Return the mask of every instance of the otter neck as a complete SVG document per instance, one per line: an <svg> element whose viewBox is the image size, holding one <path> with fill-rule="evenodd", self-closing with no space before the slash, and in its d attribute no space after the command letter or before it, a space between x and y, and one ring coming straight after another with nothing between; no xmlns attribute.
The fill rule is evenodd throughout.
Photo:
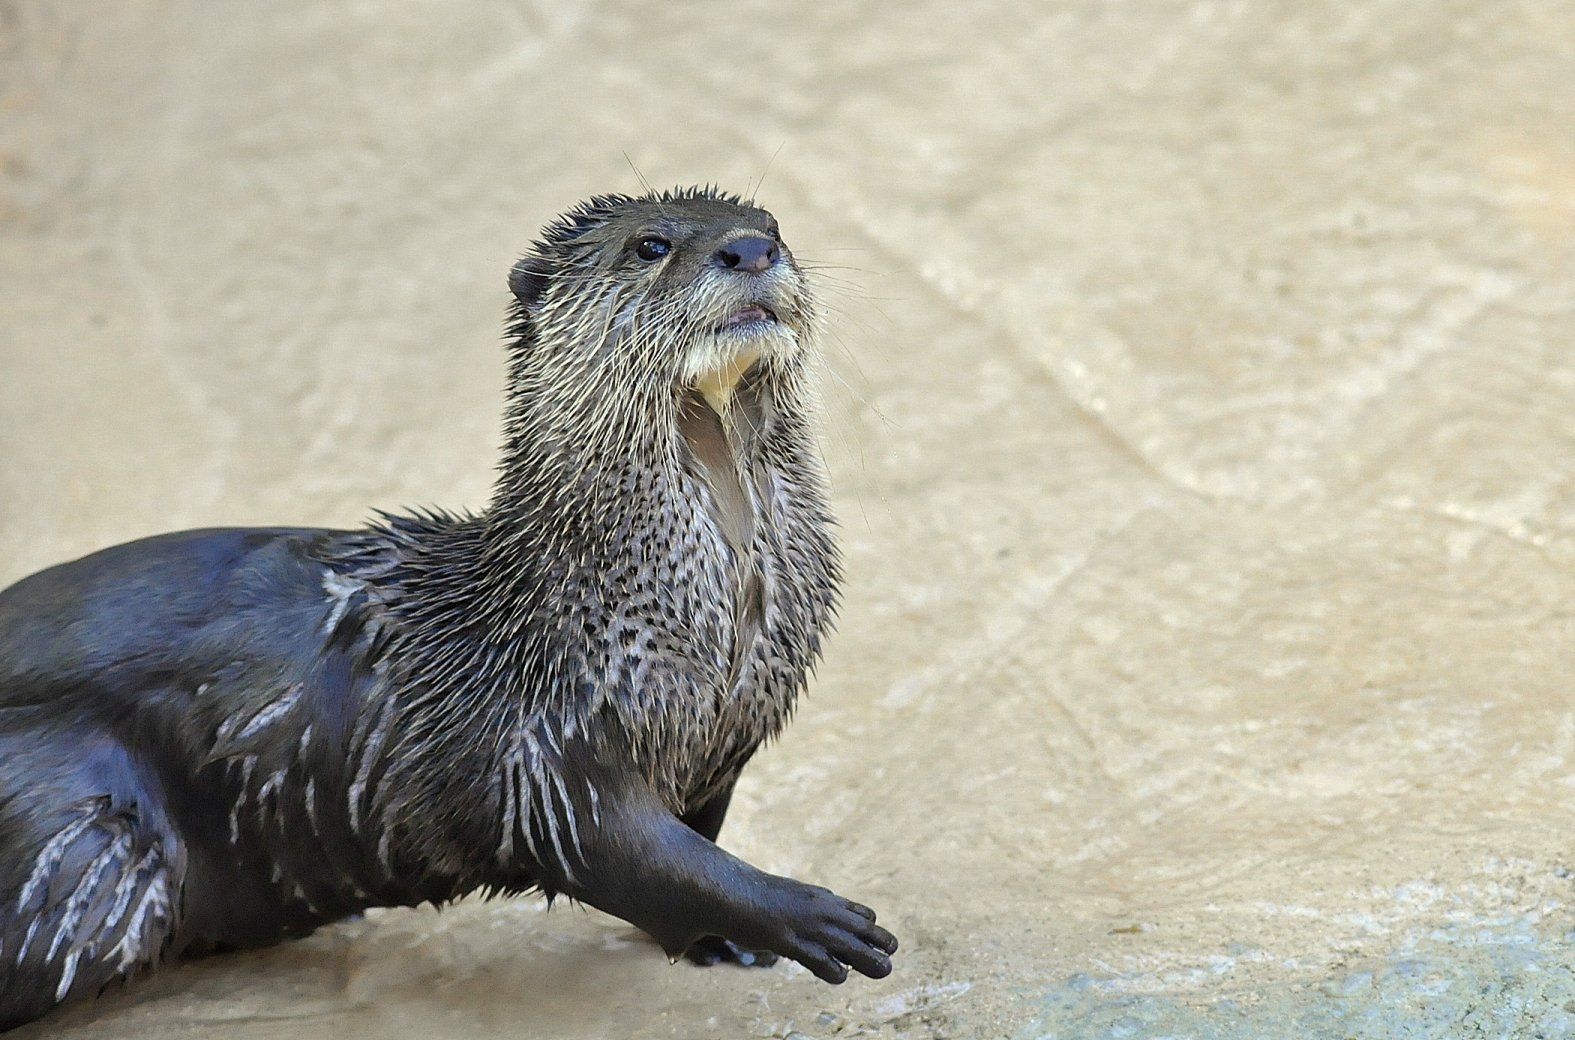
<svg viewBox="0 0 1575 1040"><path fill-rule="evenodd" d="M759 401L757 396L746 389L735 394L730 387L724 412L715 407L718 397L700 388L685 388L678 393L677 427L694 471L710 492L712 517L737 560L745 556L753 541L756 518L755 504L744 482L753 435L758 426Z"/></svg>
<svg viewBox="0 0 1575 1040"><path fill-rule="evenodd" d="M703 485L706 510L736 560L747 556L758 525L752 478L776 411L768 381L755 369L739 380L721 414L700 387L665 386L653 391L619 391L616 415L599 412L596 397L573 403L573 407L521 398L511 401L506 424L508 439L493 500L482 518L485 542L481 572L489 582L519 576L539 589L547 574L522 575L517 565L522 560L557 561L580 570L616 567L630 554L646 553L645 533L667 522L667 514L687 511L679 501L685 486ZM493 584L493 593L509 592Z"/></svg>

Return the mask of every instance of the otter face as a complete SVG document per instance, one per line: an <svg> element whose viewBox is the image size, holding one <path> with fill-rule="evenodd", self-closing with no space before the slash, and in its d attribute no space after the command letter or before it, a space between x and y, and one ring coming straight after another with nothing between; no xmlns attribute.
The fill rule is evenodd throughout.
<svg viewBox="0 0 1575 1040"><path fill-rule="evenodd" d="M814 311L806 283L771 214L734 196L707 189L689 189L638 197L616 196L594 198L546 229L542 242L514 268L510 281L527 321L570 335L538 337L544 341L573 344L569 349L594 352L604 367L699 392L720 415L728 410L735 388L750 370L797 358L810 334Z"/></svg>

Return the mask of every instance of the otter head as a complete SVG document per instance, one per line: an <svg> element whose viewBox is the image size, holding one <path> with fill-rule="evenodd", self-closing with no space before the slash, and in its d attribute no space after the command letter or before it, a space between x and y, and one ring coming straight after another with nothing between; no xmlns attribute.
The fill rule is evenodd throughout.
<svg viewBox="0 0 1575 1040"><path fill-rule="evenodd" d="M769 212L713 188L692 188L633 197L617 195L593 197L546 228L541 241L511 271L510 284L516 298L521 350L528 355L550 350L556 357L531 356L528 368L578 372L603 392L641 397L655 390L697 391L719 415L728 411L736 388L752 371L790 364L802 354L811 332L813 308L804 277Z"/></svg>

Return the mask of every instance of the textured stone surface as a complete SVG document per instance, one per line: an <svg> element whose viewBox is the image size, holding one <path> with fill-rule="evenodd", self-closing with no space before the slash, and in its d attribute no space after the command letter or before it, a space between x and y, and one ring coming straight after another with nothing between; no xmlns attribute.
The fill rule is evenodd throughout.
<svg viewBox="0 0 1575 1040"><path fill-rule="evenodd" d="M656 184L714 180L759 192L830 290L826 447L844 523L851 582L840 633L797 725L749 773L723 842L763 866L826 883L878 907L905 942L896 975L829 989L794 966L759 972L674 967L621 922L524 900L378 915L278 949L190 964L26 1033L76 1038L291 1037L1343 1037L1565 1036L1575 1030L1570 801L1575 772L1575 8L1560 2L1069 2L1055 5L827 4L234 3L0 4L0 581L115 541L173 528L236 523L354 524L374 506L483 503L497 439L505 269L545 220L585 194L638 188L623 152Z"/></svg>

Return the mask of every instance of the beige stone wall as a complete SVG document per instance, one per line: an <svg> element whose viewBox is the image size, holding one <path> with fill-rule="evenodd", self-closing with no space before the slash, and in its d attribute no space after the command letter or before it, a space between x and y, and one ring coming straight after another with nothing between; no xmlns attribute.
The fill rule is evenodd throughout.
<svg viewBox="0 0 1575 1040"><path fill-rule="evenodd" d="M0 3L0 582L109 543L172 528L249 523L355 524L373 507L484 502L497 438L506 268L545 221L587 193L639 189L624 153L652 183L756 184L798 253L819 262L831 307L826 437L852 579L840 633L797 725L751 769L723 842L764 867L824 882L876 906L905 942L896 975L829 989L794 967L755 972L675 968L620 922L524 901L375 916L281 949L193 965L59 1019L42 1037L784 1037L1361 1036L1568 1035L1571 794L1575 767L1575 9L1563 2L1104 2L1036 5L166 2Z"/></svg>

